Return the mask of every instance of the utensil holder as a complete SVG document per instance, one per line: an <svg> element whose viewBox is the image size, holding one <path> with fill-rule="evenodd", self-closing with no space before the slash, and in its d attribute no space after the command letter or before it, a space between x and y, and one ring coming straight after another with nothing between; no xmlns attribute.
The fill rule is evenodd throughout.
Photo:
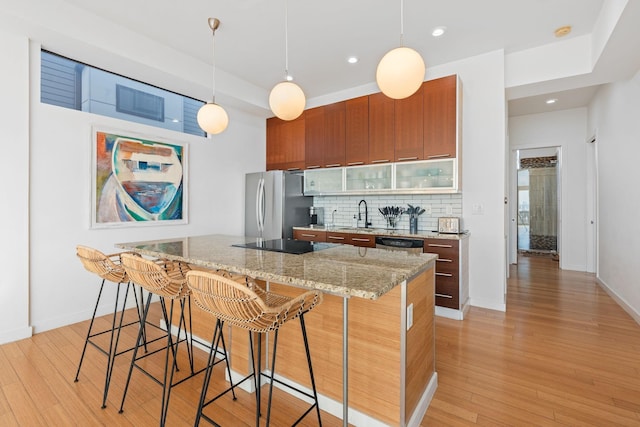
<svg viewBox="0 0 640 427"><path fill-rule="evenodd" d="M409 230L410 234L417 234L418 217L410 217L409 222Z"/></svg>

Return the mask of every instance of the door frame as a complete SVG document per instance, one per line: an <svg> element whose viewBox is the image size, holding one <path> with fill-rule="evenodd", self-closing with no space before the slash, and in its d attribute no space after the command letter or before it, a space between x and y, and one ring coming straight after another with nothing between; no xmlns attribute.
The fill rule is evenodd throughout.
<svg viewBox="0 0 640 427"><path fill-rule="evenodd" d="M509 198L512 202L509 207L509 215L507 220L509 223L509 264L517 264L517 259L518 249L517 245L518 233L517 224L518 204L517 173L518 151L537 149L546 149L550 148L555 149L558 161L556 166L558 175L557 184L557 242L558 254L560 254L560 268L562 268L563 257L562 252L562 193L563 189L562 184L563 171L562 166L562 146L557 145L531 144L511 148L510 158L509 179L509 190L510 194Z"/></svg>

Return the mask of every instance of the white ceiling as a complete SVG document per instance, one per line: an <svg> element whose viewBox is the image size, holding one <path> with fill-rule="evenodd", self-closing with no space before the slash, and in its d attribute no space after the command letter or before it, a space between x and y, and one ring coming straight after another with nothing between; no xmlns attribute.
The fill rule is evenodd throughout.
<svg viewBox="0 0 640 427"><path fill-rule="evenodd" d="M206 18L215 16L222 21L215 38L217 69L235 76L267 91L284 77L285 55L285 0L192 0L181 2L170 0L63 0L76 7L94 13L114 24L114 32L122 26L206 63L212 63L212 39ZM428 67L500 49L508 53L591 34L606 1L626 1L618 0L404 0L404 44L421 53ZM310 99L374 82L377 63L385 52L400 45L400 0L288 0L288 35L289 71ZM575 82L568 92L561 85L554 88L554 96L560 101L551 107L539 101L545 95L509 101L510 116L542 111L546 108L565 108L586 105L597 88L606 79L601 76L595 82L583 81L586 90L575 89ZM565 25L573 26L572 33L560 40L553 36L554 29ZM435 26L447 26L447 33L436 40L429 34ZM345 60L352 55L358 56L360 61L353 66Z"/></svg>

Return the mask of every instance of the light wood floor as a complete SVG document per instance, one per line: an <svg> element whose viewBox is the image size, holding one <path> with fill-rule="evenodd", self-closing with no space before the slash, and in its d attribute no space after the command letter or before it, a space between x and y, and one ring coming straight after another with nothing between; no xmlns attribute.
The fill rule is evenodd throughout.
<svg viewBox="0 0 640 427"><path fill-rule="evenodd" d="M463 322L440 318L436 320L436 352L439 386L421 426L474 425L544 426L549 425L640 426L640 327L597 286L593 275L558 270L556 261L528 256L512 269L508 287L507 314L473 307ZM92 348L88 350L78 383L73 381L88 322L80 323L36 335L32 338L0 346L0 426L54 426L83 425L136 426L157 425L160 403L160 388L136 370L123 415L118 413L129 356L118 358L106 409L100 409L105 358ZM201 375L173 389L167 425L172 426L193 426L195 407L201 385ZM239 390L237 402L225 401L212 409L222 425L249 426L253 424L254 396ZM303 408L300 402L276 393L273 426L289 425ZM323 426L340 426L341 421L323 412ZM308 417L302 425L317 426L316 418ZM204 364L204 353L198 351L197 364ZM157 369L161 362L149 360L149 368ZM133 340L133 330L125 339Z"/></svg>

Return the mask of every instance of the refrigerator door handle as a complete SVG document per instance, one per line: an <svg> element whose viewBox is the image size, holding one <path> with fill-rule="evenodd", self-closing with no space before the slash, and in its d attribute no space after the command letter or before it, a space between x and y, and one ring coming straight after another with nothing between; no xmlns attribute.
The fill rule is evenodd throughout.
<svg viewBox="0 0 640 427"><path fill-rule="evenodd" d="M256 196L256 214L257 224L258 230L261 236L264 230L264 204L265 190L264 186L265 182L264 178L260 178L258 185Z"/></svg>

